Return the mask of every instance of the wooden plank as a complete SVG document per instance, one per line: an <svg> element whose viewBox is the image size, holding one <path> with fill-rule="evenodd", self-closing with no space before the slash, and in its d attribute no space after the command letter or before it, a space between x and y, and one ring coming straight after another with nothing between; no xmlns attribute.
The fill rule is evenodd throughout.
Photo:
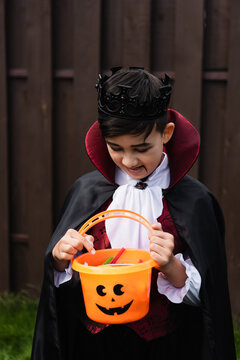
<svg viewBox="0 0 240 360"><path fill-rule="evenodd" d="M140 1L134 0L129 1L123 0L120 1L104 0L102 6L102 42L101 67L103 71L108 69L113 66L121 65L126 67L131 66L143 66L148 69L150 65L150 51L151 29L151 0L144 0Z"/></svg>
<svg viewBox="0 0 240 360"><path fill-rule="evenodd" d="M52 44L53 50L52 54L53 58L53 66L55 70L62 69L72 69L73 65L73 25L72 21L73 17L73 1L65 0L53 0L52 3L52 37L54 40Z"/></svg>
<svg viewBox="0 0 240 360"><path fill-rule="evenodd" d="M8 77L12 78L16 78L27 79L28 75L28 73L26 69L14 68L10 69L8 69Z"/></svg>
<svg viewBox="0 0 240 360"><path fill-rule="evenodd" d="M9 133L9 172L10 176L9 181L10 207L9 211L10 221L10 235L11 267L11 290L19 290L23 284L28 283L28 270L27 266L28 260L28 244L16 243L13 241L17 234L25 234L29 240L28 227L28 221L27 201L29 188L28 183L28 177L29 165L27 160L29 155L29 149L26 139L28 123L26 109L28 105L28 89L26 80L19 79L8 79L9 99L9 122L11 131Z"/></svg>
<svg viewBox="0 0 240 360"><path fill-rule="evenodd" d="M205 35L204 48L204 52L203 65L204 69L226 69L228 65L228 53L227 51L229 43L229 35L230 13L229 9L230 5L230 0L212 0L210 1L205 1L205 6L204 29Z"/></svg>
<svg viewBox="0 0 240 360"><path fill-rule="evenodd" d="M114 66L119 66L123 65L123 50L122 52L124 46L123 41L123 1L102 0L101 37L101 70L105 71L109 69Z"/></svg>
<svg viewBox="0 0 240 360"><path fill-rule="evenodd" d="M73 147L71 135L74 131L74 118L73 113L74 95L73 91L75 80L74 67L74 2L66 0L53 0L52 4L53 54L53 73L54 77L53 86L53 121L52 125L53 137L53 222L55 227L58 220L60 210L70 182L72 182L72 174L71 169L75 167L71 161L73 154L72 146ZM81 38L78 42L81 43Z"/></svg>
<svg viewBox="0 0 240 360"><path fill-rule="evenodd" d="M227 109L223 137L222 188L222 194L221 203L222 201L225 216L227 232L227 248L229 271L229 282L231 294L232 307L234 314L240 314L240 289L239 285L240 271L240 257L239 234L240 202L239 182L240 174L239 160L240 148L240 134L239 111L239 90L240 75L239 71L240 57L240 24L239 20L240 8L240 2L237 0L231 0L231 11L230 15L231 23L229 45L229 79L227 91Z"/></svg>
<svg viewBox="0 0 240 360"><path fill-rule="evenodd" d="M152 71L160 71L160 72L164 70L168 73L174 69L174 57L175 23L175 0L162 1L154 0L152 7L152 22L151 45L151 67Z"/></svg>
<svg viewBox="0 0 240 360"><path fill-rule="evenodd" d="M74 71L75 75L74 92L74 123L75 127L73 137L73 148L75 156L72 162L80 165L71 170L72 180L91 169L91 164L85 150L85 135L89 128L97 119L97 94L95 86L100 68L100 52L101 30L101 2L93 0L84 0L80 2L75 0L74 5Z"/></svg>
<svg viewBox="0 0 240 360"><path fill-rule="evenodd" d="M221 184L222 170L223 145L222 143L224 128L226 105L226 92L228 76L227 68L228 62L227 56L228 52L229 26L229 0L214 0L205 2L204 32L203 77L203 87L201 137L200 168L199 179L210 188L219 200L221 197L221 192L222 182ZM214 147L213 144L213 133L214 135Z"/></svg>
<svg viewBox="0 0 240 360"><path fill-rule="evenodd" d="M54 191L54 198L58 200L58 205L57 213L68 189L76 178L93 168L86 153L84 141L86 133L91 125L97 118L97 93L95 87L98 74L100 70L100 47L101 33L100 29L101 15L101 1L87 0L82 1L74 0L73 5L72 21L73 27L73 46L74 82L58 83L58 96L66 96L63 104L56 104L67 113L57 118L59 123L55 124L58 138L62 139L60 144L59 140L55 150L56 154L56 170L59 175L57 187Z"/></svg>
<svg viewBox="0 0 240 360"><path fill-rule="evenodd" d="M11 275L10 273L11 290L18 290L24 286L24 284L29 283L28 274L28 247L22 244L13 241L16 234L25 234L29 237L27 224L28 220L27 204L28 186L28 175L29 165L27 160L29 155L29 150L26 139L28 126L27 118L29 101L27 82L28 75L27 58L27 39L26 32L27 28L26 13L27 1L20 2L13 0L7 3L7 21L8 25L7 29L8 51L8 64L10 69L23 69L24 71L15 71L14 75L23 75L8 79L9 107L9 127L11 130L9 133L9 171L10 175L9 180L10 208L9 207L10 225L10 230L11 234L10 239L11 263Z"/></svg>
<svg viewBox="0 0 240 360"><path fill-rule="evenodd" d="M43 258L52 230L52 144L51 121L51 40L51 9L49 0L45 0L35 3L27 1L25 11L22 15L26 24L24 36L24 40L27 44L24 64L16 64L15 67L22 67L27 69L28 76L27 80L15 79L10 84L10 90L13 104L18 106L11 108L11 121L14 132L11 136L11 193L11 227L12 239L11 254L14 266L12 277L12 290L18 290L30 284L40 288L43 275ZM20 235L28 239L27 243L15 241ZM18 43L15 42L14 51L18 51ZM21 109L20 113L15 113L16 109ZM11 4L18 6L17 2Z"/></svg>
<svg viewBox="0 0 240 360"><path fill-rule="evenodd" d="M26 64L27 49L26 34L28 24L25 20L26 16L26 11L28 6L29 0L18 1L16 0L12 0L10 1L5 1L6 11L6 28L7 38L8 64L8 68L24 68Z"/></svg>
<svg viewBox="0 0 240 360"><path fill-rule="evenodd" d="M129 1L127 0L123 0L123 37L122 41L123 47L122 46L123 56L122 60L124 66L143 66L148 69L150 65L150 52L151 30L151 0L133 0Z"/></svg>
<svg viewBox="0 0 240 360"><path fill-rule="evenodd" d="M226 71L204 71L203 74L203 80L212 81L227 81L228 79L228 72Z"/></svg>
<svg viewBox="0 0 240 360"><path fill-rule="evenodd" d="M43 257L52 232L52 81L51 20L51 1L47 0L43 0L36 3L30 1L28 7L28 16L27 20L28 24L28 47L29 51L28 56L29 82L28 80L29 98L29 104L27 116L28 126L28 144L31 151L28 161L29 166L28 181L31 186L28 193L28 230L30 242L29 251L29 257L31 261L29 268L30 272L29 277L29 282L37 285L41 284L43 273Z"/></svg>
<svg viewBox="0 0 240 360"><path fill-rule="evenodd" d="M0 87L1 91L0 102L0 175L1 173L0 180L0 235L1 256L0 267L0 291L9 290L9 229L8 220L9 222L8 213L8 142L7 119L7 101L6 66L6 54L5 31L5 0L0 0L0 74Z"/></svg>
<svg viewBox="0 0 240 360"><path fill-rule="evenodd" d="M76 167L79 169L81 165L77 166L71 160L76 158L75 151L78 153L79 149L75 148L80 146L79 139L75 140L78 143L73 146L73 135L75 127L74 106L74 88L72 80L66 80L58 79L54 81L54 102L53 125L54 138L53 149L53 157L54 161L53 166L53 216L54 226L56 226L61 208L68 189L73 180L72 169Z"/></svg>
<svg viewBox="0 0 240 360"><path fill-rule="evenodd" d="M203 71L202 76L203 80L212 81L227 81L228 79L228 72L226 71L211 71L207 70L209 71ZM54 70L53 74L54 78L61 79L74 79L74 73L73 69L64 69L66 68L62 69ZM8 77L13 78L20 78L25 79L28 77L28 73L26 69L25 69L11 68L13 69L8 69ZM161 66L158 68L163 70L161 71L157 70L153 70L151 71L157 75L163 72L167 72L172 79L175 79L175 73L172 71L167 70L167 67L161 67ZM103 67L103 69L107 69L112 66L111 65L108 67Z"/></svg>
<svg viewBox="0 0 240 360"><path fill-rule="evenodd" d="M200 130L201 108L202 74L203 26L203 20L204 0L187 0L183 2L180 0L176 0L176 14L175 37L175 73L176 81L174 86L173 99L173 104L174 108L183 114L188 119ZM196 164L190 173L194 176L198 178L198 167Z"/></svg>
<svg viewBox="0 0 240 360"><path fill-rule="evenodd" d="M226 105L226 82L204 81L203 85L202 108L201 140L200 162L199 167L199 178L214 194L219 200L221 196L221 185L222 167L223 145L222 141L223 137L225 117ZM213 142L213 135L214 137L214 145Z"/></svg>
<svg viewBox="0 0 240 360"><path fill-rule="evenodd" d="M74 71L71 69L57 69L59 70L55 70L53 74L54 78L63 79L73 79L74 77Z"/></svg>
<svg viewBox="0 0 240 360"><path fill-rule="evenodd" d="M228 52L229 26L229 0L213 0L205 2L204 32L203 77L203 87L201 137L200 180L206 184L214 193L219 200L221 195L221 181L223 148L222 143L224 128L226 105L226 92L228 76L227 68L228 62L227 56ZM213 132L215 138L213 147L212 145L212 136Z"/></svg>

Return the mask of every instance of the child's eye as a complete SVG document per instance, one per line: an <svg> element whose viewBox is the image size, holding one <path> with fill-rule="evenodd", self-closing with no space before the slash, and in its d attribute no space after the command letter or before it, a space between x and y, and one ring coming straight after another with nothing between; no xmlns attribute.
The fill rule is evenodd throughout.
<svg viewBox="0 0 240 360"><path fill-rule="evenodd" d="M111 147L111 150L114 151L121 151L123 149L119 148L115 148Z"/></svg>
<svg viewBox="0 0 240 360"><path fill-rule="evenodd" d="M145 149L135 149L136 152L138 152L142 153L146 152L151 148L147 148Z"/></svg>

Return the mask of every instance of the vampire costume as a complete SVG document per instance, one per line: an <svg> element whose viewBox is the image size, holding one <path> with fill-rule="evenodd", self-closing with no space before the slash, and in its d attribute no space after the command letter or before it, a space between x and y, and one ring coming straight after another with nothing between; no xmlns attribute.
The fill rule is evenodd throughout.
<svg viewBox="0 0 240 360"><path fill-rule="evenodd" d="M231 312L227 276L227 268L224 237L224 220L220 207L212 194L203 184L187 175L198 155L199 149L199 135L195 127L180 114L172 109L168 111L169 120L175 124L174 134L164 151L168 154L171 178L171 184L164 192L164 211L168 213L159 220L168 224L176 230L176 236L187 251L193 263L201 275L200 307L190 306L183 303L170 305L162 294L160 298L151 290L150 314L146 318L131 324L123 325L139 339L143 338L154 344L154 330L159 331L158 324L153 324L161 310L161 304L169 314L173 314L177 325L174 329L174 342L170 343L170 347L176 349L178 359L221 360L235 360L235 352ZM104 324L97 324L88 319L85 313L80 283L78 274L74 272L72 279L58 288L54 287L52 249L69 228L77 229L91 216L107 208L117 187L114 181L114 172L115 166L109 155L97 121L90 129L86 137L86 148L89 156L97 170L83 176L74 183L65 200L59 222L46 251L44 277L36 323L31 360L78 359L85 355L83 351L94 346L90 339L106 331L109 337L108 345L111 341L118 326L113 325L106 328ZM99 249L110 245L100 241ZM151 339L147 339L145 332L151 333ZM159 358L161 358L161 347L159 342ZM171 335L169 322L166 326Z"/></svg>

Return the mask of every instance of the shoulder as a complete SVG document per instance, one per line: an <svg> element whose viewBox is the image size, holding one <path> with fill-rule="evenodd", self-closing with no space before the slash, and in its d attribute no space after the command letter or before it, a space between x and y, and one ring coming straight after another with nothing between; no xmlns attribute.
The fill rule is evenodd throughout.
<svg viewBox="0 0 240 360"><path fill-rule="evenodd" d="M224 218L222 210L220 205L218 201L214 195L204 184L190 176L186 175L174 186L167 191L166 195L166 199L171 210L175 217L179 217L180 212L181 214L181 218L186 218L190 223L195 222L200 222L204 219L210 221L216 221L219 225L224 234Z"/></svg>
<svg viewBox="0 0 240 360"><path fill-rule="evenodd" d="M188 175L185 175L180 181L167 191L167 196L169 196L169 198L180 198L184 197L184 199L191 201L201 200L202 201L209 202L213 202L212 201L217 203L217 201L214 195L207 187L207 186L202 183L198 180Z"/></svg>
<svg viewBox="0 0 240 360"><path fill-rule="evenodd" d="M90 172L85 174L77 179L73 184L69 190L65 198L60 216L61 217L66 211L71 213L77 211L78 213L81 212L94 211L100 206L109 198L111 197L117 186L111 183L97 170Z"/></svg>
<svg viewBox="0 0 240 360"><path fill-rule="evenodd" d="M209 189L202 183L198 180L188 175L185 175L178 183L174 185L172 189L176 191L185 191L189 189L190 188L193 190L199 191L199 193L201 193L205 194L209 192Z"/></svg>
<svg viewBox="0 0 240 360"><path fill-rule="evenodd" d="M113 191L114 188L115 190L115 185L114 185L107 180L98 170L97 170L90 172L83 175L74 181L74 182L70 188L65 199L65 203L68 203L70 199L74 196L82 196L80 197L89 196L87 197L92 196L96 194L99 194L99 192L109 192Z"/></svg>
<svg viewBox="0 0 240 360"><path fill-rule="evenodd" d="M77 179L75 180L70 189L70 191L74 191L77 190L82 187L87 185L91 186L93 183L93 185L97 184L101 185L106 184L104 185L109 184L109 182L98 170L94 170L83 175Z"/></svg>

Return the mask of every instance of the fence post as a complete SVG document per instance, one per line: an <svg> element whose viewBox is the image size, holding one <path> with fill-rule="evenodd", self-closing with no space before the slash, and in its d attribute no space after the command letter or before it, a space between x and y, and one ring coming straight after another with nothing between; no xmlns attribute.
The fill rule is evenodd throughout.
<svg viewBox="0 0 240 360"><path fill-rule="evenodd" d="M51 8L49 0L43 0L39 2L28 2L24 3L12 2L8 14L14 25L19 21L21 25L20 34L21 32L20 43L16 29L12 27L8 36L12 41L11 63L18 67L25 66L25 79L14 78L9 84L11 97L10 109L11 113L11 215L11 286L14 291L24 288L29 284L36 286L38 291L43 277L43 264L44 254L52 232L52 134L51 129L52 123L51 54ZM12 30L13 38L9 37ZM15 14L20 10L19 14Z"/></svg>
<svg viewBox="0 0 240 360"><path fill-rule="evenodd" d="M124 4L122 16L123 18L123 39L122 37L123 45L123 66L143 66L148 69L150 65L150 50L151 28L151 0L141 0L143 1L133 0L129 1L127 0L122 1Z"/></svg>
<svg viewBox="0 0 240 360"><path fill-rule="evenodd" d="M5 32L5 0L0 0L0 71L0 87L1 91L0 102L0 246L1 250L0 273L0 291L7 290L9 289L9 241L8 208L9 210L8 203L8 149L7 104L7 95L6 72L6 55Z"/></svg>
<svg viewBox="0 0 240 360"><path fill-rule="evenodd" d="M173 100L174 108L179 111L195 125L200 130L201 110L202 73L203 32L203 24L204 4L204 0L184 0L186 1L176 0L176 16L175 39L175 83L173 95ZM198 178L198 167L196 164L190 173L194 176Z"/></svg>
<svg viewBox="0 0 240 360"><path fill-rule="evenodd" d="M229 271L229 283L231 294L232 306L234 314L239 314L240 310L240 289L239 285L240 271L240 257L239 234L239 227L240 213L239 209L240 199L239 183L240 175L239 159L240 151L240 145L239 94L240 74L239 70L240 58L240 24L239 20L240 8L240 2L237 0L231 0L231 4L230 17L231 21L230 26L229 51L228 80L226 107L226 114L223 135L222 184L222 194L221 198L226 222L227 248Z"/></svg>

